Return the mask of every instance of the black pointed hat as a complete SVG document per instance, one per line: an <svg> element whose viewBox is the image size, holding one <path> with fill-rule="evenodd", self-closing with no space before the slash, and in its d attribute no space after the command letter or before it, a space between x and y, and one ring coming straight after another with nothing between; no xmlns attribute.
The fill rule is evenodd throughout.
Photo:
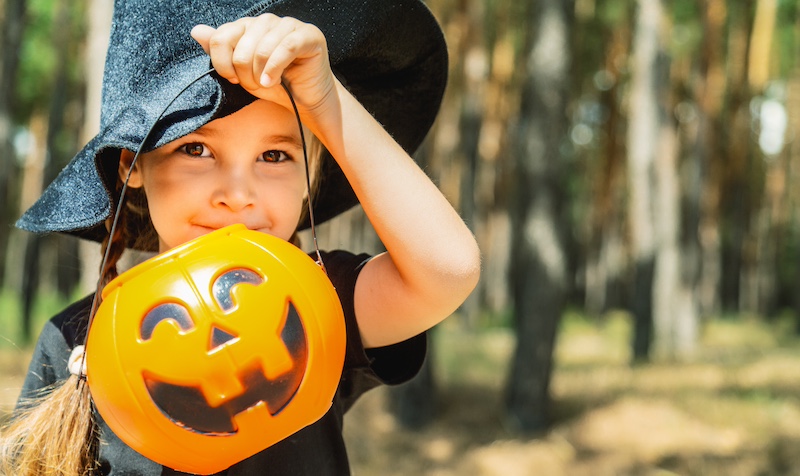
<svg viewBox="0 0 800 476"><path fill-rule="evenodd" d="M64 232L100 242L107 233L104 224L116 203L115 183L120 149L137 150L160 113L185 86L210 68L209 58L189 34L196 24L216 26L244 17L268 12L314 24L326 35L332 71L361 103L410 154L419 146L432 124L440 104L447 78L447 52L441 29L427 7L419 0L116 0L103 82L100 132L73 158L32 207L17 222L17 227L34 232ZM228 115L256 99L239 86L212 74L201 79L179 96L159 122L144 149L151 150L186 135L214 119ZM314 199L314 215L317 222L325 221L357 204L356 197L334 159L324 160L320 187Z"/></svg>

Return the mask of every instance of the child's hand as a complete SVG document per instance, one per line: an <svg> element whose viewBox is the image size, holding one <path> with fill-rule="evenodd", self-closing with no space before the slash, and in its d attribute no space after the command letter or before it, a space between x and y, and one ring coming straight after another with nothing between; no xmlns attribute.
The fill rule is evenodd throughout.
<svg viewBox="0 0 800 476"><path fill-rule="evenodd" d="M324 35L316 26L288 17L281 17L271 14L264 14L254 18L244 18L222 25L218 29L205 25L199 25L193 28L191 35L209 55L212 63L218 74L233 83L239 84L256 97L269 100L290 107L286 94L279 85L282 79L289 83L293 95L302 114L320 109L328 98L335 93L334 78L330 68L326 41Z"/></svg>

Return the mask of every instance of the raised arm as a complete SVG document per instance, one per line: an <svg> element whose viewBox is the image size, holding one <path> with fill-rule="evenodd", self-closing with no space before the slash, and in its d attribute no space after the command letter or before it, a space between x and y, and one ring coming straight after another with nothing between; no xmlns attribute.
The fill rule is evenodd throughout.
<svg viewBox="0 0 800 476"><path fill-rule="evenodd" d="M324 36L317 28L294 19L263 15L256 18L246 18L214 29L206 26L196 27L192 34L210 55L213 64L221 76L241 85L255 96L289 106L278 84L280 78L289 83L305 125L319 138L341 167L387 251L367 263L358 278L355 293L355 310L363 342L368 347L383 346L402 341L428 329L449 316L467 297L477 283L480 272L479 250L472 234L440 191L408 155L331 73Z"/></svg>
<svg viewBox="0 0 800 476"><path fill-rule="evenodd" d="M355 297L356 313L365 346L381 346L401 341L430 328L450 315L467 297L476 285L480 271L479 251L473 236L457 213L429 178L343 86L336 81L337 108L333 105L325 116L319 118L313 131L336 159L348 179L387 252L375 257L365 267L358 278Z"/></svg>

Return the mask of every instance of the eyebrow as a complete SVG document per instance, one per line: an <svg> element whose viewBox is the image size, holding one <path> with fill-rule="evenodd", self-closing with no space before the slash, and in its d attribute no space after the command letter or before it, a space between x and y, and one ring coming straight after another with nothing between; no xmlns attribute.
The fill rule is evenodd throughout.
<svg viewBox="0 0 800 476"><path fill-rule="evenodd" d="M302 148L302 143L299 135L285 134L272 134L266 133L260 136L260 140L265 143L284 143L297 148ZM192 132L190 135L197 135L201 137L210 137L217 138L223 135L219 130L212 128L202 128Z"/></svg>
<svg viewBox="0 0 800 476"><path fill-rule="evenodd" d="M299 136L295 135L286 135L280 134L270 135L266 134L263 138L266 142L277 143L286 143L297 148L302 148L302 143Z"/></svg>

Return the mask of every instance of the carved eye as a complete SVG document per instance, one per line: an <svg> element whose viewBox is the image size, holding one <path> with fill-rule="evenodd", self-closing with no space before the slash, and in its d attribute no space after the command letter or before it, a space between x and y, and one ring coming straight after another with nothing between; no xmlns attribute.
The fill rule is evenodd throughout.
<svg viewBox="0 0 800 476"><path fill-rule="evenodd" d="M140 329L142 339L146 341L150 339L156 326L163 321L170 320L176 323L180 328L182 332L186 332L194 328L194 324L188 311L183 305L175 303L165 303L157 306L150 310L145 316L141 324Z"/></svg>
<svg viewBox="0 0 800 476"><path fill-rule="evenodd" d="M219 276L212 285L212 293L219 307L226 313L231 311L234 307L233 297L230 290L236 285L244 283L255 285L263 284L264 280L260 276L251 270L243 269L235 269L226 272Z"/></svg>

